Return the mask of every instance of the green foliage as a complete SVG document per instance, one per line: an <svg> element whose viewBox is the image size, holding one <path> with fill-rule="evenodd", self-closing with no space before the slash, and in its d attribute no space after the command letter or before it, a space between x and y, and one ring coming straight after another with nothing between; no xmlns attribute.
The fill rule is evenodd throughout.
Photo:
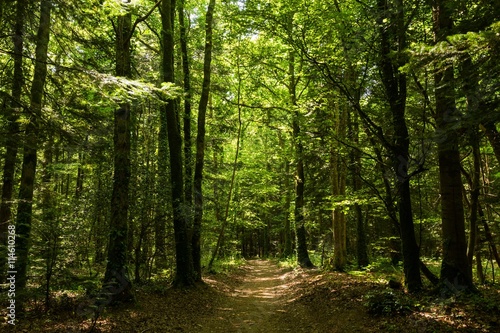
<svg viewBox="0 0 500 333"><path fill-rule="evenodd" d="M417 308L412 299L403 293L388 289L380 291L379 290L371 292L364 297L365 301L365 306L369 314L376 315L390 316L397 315L404 315L416 310Z"/></svg>
<svg viewBox="0 0 500 333"><path fill-rule="evenodd" d="M203 265L207 265L210 253L217 240L227 204L229 222L223 238L221 253L213 265L214 272L227 274L245 263L243 256L282 257L286 236L295 244L294 207L298 140L302 144L305 169L305 192L304 215L310 256L315 266L334 258L332 238L332 211L345 213L348 272L385 283L391 278L401 281L402 266L393 266L389 258L398 253L399 235L395 225L398 194L391 153L386 147L399 139L393 134L390 106L380 78L380 31L372 4L361 1L225 1L216 9L211 93L207 116L202 241ZM134 78L112 76L115 64L114 24L118 16L131 12L133 22L150 11L156 0L57 2L52 30L39 147L53 150L53 160L39 166L34 198L30 281L41 297L46 282L52 290L70 290L93 295L104 268L108 240L113 174L113 112L123 102L131 103L131 186L129 216L128 260L132 272L154 292L164 293L174 275L175 242L172 232L172 208L162 200L170 195L171 187L163 182L170 176L169 166L158 159L159 151L168 142L159 142L160 110L163 103L177 103L180 120L184 103L181 59L176 53L176 83L160 83L161 18L158 9L138 24L130 38ZM465 202L469 202L471 190L465 178L473 172L468 132L481 127L481 204L495 244L499 244L498 201L500 169L493 146L481 125L487 122L498 123L499 86L500 22L493 22L497 10L487 2L470 1L461 3L455 31L443 42L433 44L431 6L404 2L409 47L400 54L392 52L391 57L403 56L408 61L400 68L408 83L405 117L409 127L410 155L404 163L410 175L422 165L424 170L411 176L410 185L420 255L433 273L439 275L442 250L438 158L433 73L432 68L454 66L456 100L461 115L453 128L459 130ZM185 1L190 65L193 139L202 82L206 1ZM12 24L14 20L11 3L5 3L0 26L4 38L0 38L0 125L6 138L12 85ZM17 121L23 134L29 119L29 86L34 66L36 7L29 2L25 26L23 70L26 81ZM396 293L386 292L368 297L370 312L385 314L404 312L408 304ZM482 109L478 117L468 114L469 102L464 90L469 78L460 77L467 59L471 61L479 81L475 95ZM354 269L358 239L355 207L359 207L372 263L363 270ZM157 268L156 224L159 220L167 230L167 268ZM492 264L484 227L480 225L479 249L487 282L493 280ZM243 126L233 196L228 198L240 114ZM281 259L279 265L288 268L297 267L295 256ZM302 131L293 139L294 113ZM334 181L344 184L342 194L332 191ZM190 219L192 206L188 203L181 209ZM395 33L390 19L385 19L389 33ZM296 90L295 105L291 102L291 90ZM285 223L289 222L291 231L285 236ZM41 180L45 172L52 176L46 182ZM2 164L6 149L1 141ZM292 86L290 68L297 80ZM20 175L16 174L15 187L17 192ZM361 183L361 189L353 188L356 181ZM43 203L47 192L52 200ZM16 156L19 170L22 156ZM377 136L382 133L387 143Z"/></svg>
<svg viewBox="0 0 500 333"><path fill-rule="evenodd" d="M229 274L233 272L245 264L246 260L238 255L230 255L232 256L222 258L218 260L213 263L211 271L205 273L216 274ZM210 257L206 256L202 258L202 266L203 268L207 267Z"/></svg>

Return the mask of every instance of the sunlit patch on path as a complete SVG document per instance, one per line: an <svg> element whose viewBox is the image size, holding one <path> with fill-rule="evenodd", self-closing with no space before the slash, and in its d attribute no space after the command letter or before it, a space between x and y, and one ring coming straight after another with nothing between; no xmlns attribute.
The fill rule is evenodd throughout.
<svg viewBox="0 0 500 333"><path fill-rule="evenodd" d="M270 332L276 330L272 325L277 313L283 313L287 311L283 308L286 291L289 287L287 284L286 273L281 270L273 263L269 261L259 260L250 260L245 267L246 274L243 276L241 284L236 287L230 294L228 298L228 303L224 307L218 308L219 312L217 316L218 320L209 322L203 328L203 332Z"/></svg>

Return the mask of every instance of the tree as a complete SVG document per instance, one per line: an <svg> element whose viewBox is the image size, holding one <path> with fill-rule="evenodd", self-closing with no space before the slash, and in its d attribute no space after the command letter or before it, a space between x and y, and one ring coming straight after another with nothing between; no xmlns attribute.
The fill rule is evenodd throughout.
<svg viewBox="0 0 500 333"><path fill-rule="evenodd" d="M198 122L196 144L196 156L194 180L195 204L195 212L192 239L193 262L195 271L197 275L197 279L201 281L201 250L200 246L201 228L203 213L203 200L202 187L205 145L205 130L206 114L210 91L211 67L213 40L212 36L213 32L213 27L212 29L214 10L215 4L215 0L211 0L207 8L205 25L206 33L206 37L204 55L203 80L201 94L198 111Z"/></svg>
<svg viewBox="0 0 500 333"><path fill-rule="evenodd" d="M295 150L296 165L295 176L295 202L294 213L297 243L297 259L300 266L310 268L314 266L310 260L307 248L305 221L303 209L304 209L304 193L305 179L304 170L303 147L300 135L299 112L297 102L296 88L298 83L298 79L295 75L295 59L294 50L289 50L289 65L288 69L289 79L288 87L289 91L290 104L293 109L293 118L292 122L293 138Z"/></svg>
<svg viewBox="0 0 500 333"><path fill-rule="evenodd" d="M420 290L422 286L420 274L419 251L415 237L410 188L410 175L408 174L410 141L405 116L407 90L406 75L398 69L406 64L404 52L407 47L406 39L405 16L403 2L399 0L394 1L394 8L390 8L388 0L378 0L378 7L379 13L378 22L380 29L380 61L381 77L392 114L392 124L394 132L394 143L390 148L392 156L394 172L396 173L396 190L398 194L398 203L399 219L405 277L405 282L408 288L412 292ZM395 50L391 45L396 45ZM392 54L396 51L396 57ZM393 13L389 14L392 9Z"/></svg>
<svg viewBox="0 0 500 333"><path fill-rule="evenodd" d="M113 141L114 151L114 158L113 189L111 199L111 216L107 262L103 289L110 292L111 296L107 300L108 304L120 301L129 301L133 299L132 292L132 286L127 267L128 255L127 241L128 237L129 187L130 179L130 120L131 106L129 102L123 101L114 113L114 137ZM118 77L131 77L131 56L130 41L133 32L131 14L126 7L127 12L117 18L117 23L115 28L116 38L116 67L115 72Z"/></svg>
<svg viewBox="0 0 500 333"><path fill-rule="evenodd" d="M359 146L359 128L358 117L355 112L351 112L348 121L348 130L352 141L355 146L351 154L351 163L352 167L350 168L353 185L353 190L355 193L361 191L362 187L362 181L361 176L362 172L361 157L361 152ZM369 264L368 251L367 246L368 248L366 233L366 228L361 205L356 202L354 206L356 218L356 252L358 267L362 268Z"/></svg>
<svg viewBox="0 0 500 333"><path fill-rule="evenodd" d="M455 127L459 120L455 103L454 78L454 67L449 64L443 64L437 68L434 74L436 109L436 129L439 136L438 141L439 178L440 182L443 254L440 279L444 287L452 290L473 289L472 272L467 259L467 247L465 233L465 223L462 196L462 184L460 166L460 155L458 137ZM436 43L445 42L452 30L453 20L451 15L453 7L450 3L440 0L434 0L433 5L433 30Z"/></svg>
<svg viewBox="0 0 500 333"><path fill-rule="evenodd" d="M182 287L193 285L195 281L195 275L191 251L191 243L188 236L188 232L187 217L185 211L183 166L182 161L182 138L180 132L178 117L175 101L171 100L161 107L161 112L166 122L170 159L170 182L172 189L171 195L173 214L176 255L176 273L174 281L175 285ZM162 82L169 83L174 83L174 24L175 0L163 0L160 8L162 28L162 57L161 76Z"/></svg>
<svg viewBox="0 0 500 333"><path fill-rule="evenodd" d="M8 122L8 133L5 144L6 146L3 174L2 194L0 208L0 247L2 250L0 252L0 279L3 280L7 255L3 248L7 246L7 238L8 226L12 221L12 199L14 187L14 176L20 136L19 119L20 111L22 108L21 96L24 83L23 68L24 22L26 5L23 0L18 0L16 3L16 11L14 27L13 42L13 49L14 67L12 79L12 90L10 98L10 102L6 110L5 116Z"/></svg>
<svg viewBox="0 0 500 333"><path fill-rule="evenodd" d="M332 211L332 219L333 241L334 253L333 264L335 270L344 271L347 261L347 234L346 217L342 207L335 207ZM331 195L335 197L343 197L346 193L346 182L347 172L341 151L340 145L332 139L330 151L330 168L332 187ZM336 135L340 137L346 137L347 121L349 107L342 103L335 112L339 113L336 115L332 115L333 121L333 129Z"/></svg>
<svg viewBox="0 0 500 333"><path fill-rule="evenodd" d="M16 231L17 235L16 242L16 250L18 257L16 266L17 270L16 283L17 289L23 292L26 287L28 276L28 258L30 246L33 202L33 197L37 160L37 151L40 139L40 119L42 115L42 111L44 87L47 73L47 65L49 40L50 34L52 1L48 0L42 0L40 4L40 19L37 34L35 56L36 61L30 96L30 116L25 131L25 141L23 149L23 161L22 166L21 181L19 189L19 202L17 210Z"/></svg>

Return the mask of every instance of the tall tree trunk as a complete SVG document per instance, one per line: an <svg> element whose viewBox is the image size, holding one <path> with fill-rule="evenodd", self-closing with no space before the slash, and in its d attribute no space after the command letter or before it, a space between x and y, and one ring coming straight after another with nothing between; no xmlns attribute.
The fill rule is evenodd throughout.
<svg viewBox="0 0 500 333"><path fill-rule="evenodd" d="M154 228L155 230L155 261L156 269L160 270L167 268L166 243L166 225L168 217L168 209L172 203L171 193L172 189L166 185L171 182L168 170L170 166L169 161L169 143L167 125L167 115L165 107L160 107L160 120L158 136L158 151L157 155L158 171L158 176L156 184L156 190L158 194L158 201L155 208ZM173 101L169 101L169 107L171 111L175 109L173 105ZM170 81L171 83L174 79L172 71ZM170 13L172 9L167 9ZM161 3L169 2L166 0ZM160 13L163 11L160 7ZM173 58L171 61L173 67ZM173 44L173 36L171 38Z"/></svg>
<svg viewBox="0 0 500 333"><path fill-rule="evenodd" d="M291 204L290 171L290 164L286 158L284 161L284 171L283 186L283 190L285 197L285 205L284 210L285 214L284 229L284 240L283 257L287 258L291 256L293 252L292 243L292 237L290 216L289 212ZM279 135L280 148L284 149L285 145L284 141L280 133ZM284 150L282 156L285 156Z"/></svg>
<svg viewBox="0 0 500 333"><path fill-rule="evenodd" d="M474 254L476 250L478 231L478 210L480 190L481 161L480 148L479 123L473 122L469 129L469 141L472 148L473 164L472 177L469 184L471 189L470 202L470 219L467 255L469 265L472 269ZM479 108L479 103L480 97L478 94L478 74L470 56L466 54L461 66L460 74L463 84L463 89L467 102L467 112L470 119L480 119Z"/></svg>
<svg viewBox="0 0 500 333"><path fill-rule="evenodd" d="M157 155L158 171L158 176L156 184L156 190L158 194L158 198L155 210L154 226L155 232L155 261L156 269L163 269L167 268L166 246L165 244L166 230L167 210L169 206L170 194L168 186L165 185L169 183L168 172L169 163L168 162L168 138L166 113L161 110L160 113L160 120L158 136L158 151Z"/></svg>
<svg viewBox="0 0 500 333"><path fill-rule="evenodd" d="M133 300L131 282L127 268L128 244L128 221L130 170L130 154L131 148L130 115L131 110L130 103L124 101L114 113L114 163L113 186L111 201L111 216L107 262L103 288L109 295L104 304L109 304L119 301L128 301ZM130 41L132 31L131 12L117 18L116 31L116 76L131 78L131 64Z"/></svg>
<svg viewBox="0 0 500 333"><path fill-rule="evenodd" d="M193 285L195 281L190 241L188 235L188 231L187 218L184 212L184 184L182 156L182 139L180 131L175 101L172 100L162 107L160 111L165 114L167 129L170 158L170 170L172 194L171 195L172 201L176 258L176 273L173 284L180 287ZM174 26L175 0L164 0L161 6L162 36L162 66L161 71L162 81L174 83Z"/></svg>
<svg viewBox="0 0 500 333"><path fill-rule="evenodd" d="M291 106L293 109L293 122L292 120L293 134L292 132L295 148L296 162L295 185L295 202L294 213L297 243L297 259L300 266L309 268L314 266L309 257L307 247L305 223L304 215L303 211L304 207L304 186L305 180L303 154L303 147L300 136L299 113L297 109L297 103L296 86L298 82L295 76L295 59L294 50L289 50L289 73L290 81L288 86ZM290 30L292 21L290 19Z"/></svg>
<svg viewBox="0 0 500 333"><path fill-rule="evenodd" d="M399 71L399 67L405 64L404 51L406 47L406 35L404 19L404 8L401 0L394 0L396 15L390 19L388 0L378 0L380 35L380 65L382 78L392 115L392 124L395 137L392 150L393 167L396 174L396 185L399 196L398 205L400 229L405 277L405 282L410 292L420 291L422 284L420 273L419 250L416 242L412 210L410 190L410 178L408 174L409 154L409 135L405 117L407 86L405 74ZM397 45L397 56L393 58L391 45Z"/></svg>
<svg viewBox="0 0 500 333"><path fill-rule="evenodd" d="M238 121L239 121L235 155L233 163L233 167L228 196L226 204L224 216L221 219L221 228L218 237L217 242L208 265L208 270L211 271L213 263L218 254L221 247L226 227L227 227L229 210L232 199L232 195L234 188L235 182L235 178L238 165L238 160L240 148L240 142L242 134L242 130L241 107L239 102L238 105ZM240 96L240 94L237 95Z"/></svg>
<svg viewBox="0 0 500 333"><path fill-rule="evenodd" d="M343 271L347 262L347 245L346 243L347 231L345 215L341 207L336 207L332 212L333 246L334 244L334 268L339 271ZM330 172L332 187L331 185L332 191L331 192L332 196L340 196L345 195L345 179L346 175L345 164L342 160L338 147L331 147L330 156ZM339 111L339 116L334 119L335 134L339 137L345 137L345 131L347 127L347 107L342 107Z"/></svg>
<svg viewBox="0 0 500 333"><path fill-rule="evenodd" d="M242 82L240 72L240 65L239 58L237 58L237 70L238 86L237 93L238 115L238 126L237 133L236 148L230 185L226 206L224 216L221 222L222 222L221 228L218 237L216 245L208 265L208 270L211 271L213 263L218 253L222 243L228 221L228 217L230 205L232 200L232 195L235 183L235 178L238 165L238 161L240 148L240 143L242 135L242 116L241 95L241 88Z"/></svg>
<svg viewBox="0 0 500 333"><path fill-rule="evenodd" d="M445 68L437 68L434 75L436 108L436 125L439 136L438 143L439 177L440 181L443 253L440 279L443 284L443 288L453 291L465 289L473 289L471 268L466 255L467 247L465 233L465 223L462 196L462 184L460 166L460 158L458 136L452 128L458 120L455 102L454 81L454 68L449 66ZM450 12L451 8L445 0L434 0L433 23L435 42L443 42L451 32L453 24Z"/></svg>
<svg viewBox="0 0 500 333"><path fill-rule="evenodd" d="M196 279L201 281L201 250L200 246L201 230L203 211L203 200L202 187L204 160L205 142L205 130L206 114L209 98L210 90L211 70L212 48L213 42L212 33L213 16L215 4L215 0L210 0L206 14L206 24L205 28L206 36L205 45L203 82L202 89L198 111L198 122L196 144L196 156L194 180L195 204L195 213L192 237L193 262L196 275Z"/></svg>
<svg viewBox="0 0 500 333"><path fill-rule="evenodd" d="M187 32L185 20L184 5L185 0L178 0L178 14L180 38L180 46L182 62L183 78L183 87L185 96L183 101L184 103L183 128L184 138L184 159L185 181L185 185L184 189L185 193L185 202L188 213L188 226L192 228L193 183L192 149L191 128L191 90L190 77L189 58L187 40ZM195 245L193 243L193 263L195 272L201 277L201 265L197 265Z"/></svg>
<svg viewBox="0 0 500 333"><path fill-rule="evenodd" d="M41 236L42 240L42 244L44 244L43 255L45 262L45 305L47 312L50 306L50 294L51 282L53 274L53 269L55 266L59 250L60 228L58 218L56 214L56 205L51 188L52 184L52 177L53 171L51 170L53 161L54 138L50 136L44 150L44 158L42 164L41 190L42 198L41 206L42 214L42 220L44 227L44 231Z"/></svg>
<svg viewBox="0 0 500 333"><path fill-rule="evenodd" d="M18 120L21 107L21 99L22 89L24 82L22 62L23 64L23 38L25 14L25 9L26 5L24 0L18 0L16 3L16 16L14 25L13 46L13 50L14 66L12 82L12 94L10 102L5 111L5 117L7 121L7 129L5 159L3 171L3 175L2 194L0 208L0 280L4 282L5 276L5 267L7 255L6 249L7 241L8 226L13 223L12 219L12 201L16 163L19 141L19 125Z"/></svg>
<svg viewBox="0 0 500 333"><path fill-rule="evenodd" d="M362 268L369 264L366 233L364 219L361 205L357 203L354 206L356 221L356 247L358 267ZM361 151L355 148L351 153L351 174L353 185L353 191L358 193L362 188L362 183L361 174L362 170L361 159ZM357 113L351 111L348 125L349 131L349 136L355 147L359 147L359 125Z"/></svg>
<svg viewBox="0 0 500 333"><path fill-rule="evenodd" d="M37 159L37 150L39 142L39 130L45 81L47 72L47 56L50 32L50 17L52 5L51 0L42 0L40 7L40 23L38 28L37 39L35 54L36 59L30 99L30 115L29 120L26 126L21 179L19 191L19 202L17 212L16 231L17 235L16 242L16 250L18 257L17 266L16 289L23 293L25 289L27 281L28 259L32 218L33 194L35 180Z"/></svg>

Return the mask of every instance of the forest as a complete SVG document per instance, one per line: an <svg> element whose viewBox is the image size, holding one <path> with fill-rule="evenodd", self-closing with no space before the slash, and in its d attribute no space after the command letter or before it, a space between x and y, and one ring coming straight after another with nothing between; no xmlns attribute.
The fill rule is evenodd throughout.
<svg viewBox="0 0 500 333"><path fill-rule="evenodd" d="M1 331L23 332L402 332L500 332L500 254L500 131L500 3L495 0L79 0L0 0L0 277Z"/></svg>

